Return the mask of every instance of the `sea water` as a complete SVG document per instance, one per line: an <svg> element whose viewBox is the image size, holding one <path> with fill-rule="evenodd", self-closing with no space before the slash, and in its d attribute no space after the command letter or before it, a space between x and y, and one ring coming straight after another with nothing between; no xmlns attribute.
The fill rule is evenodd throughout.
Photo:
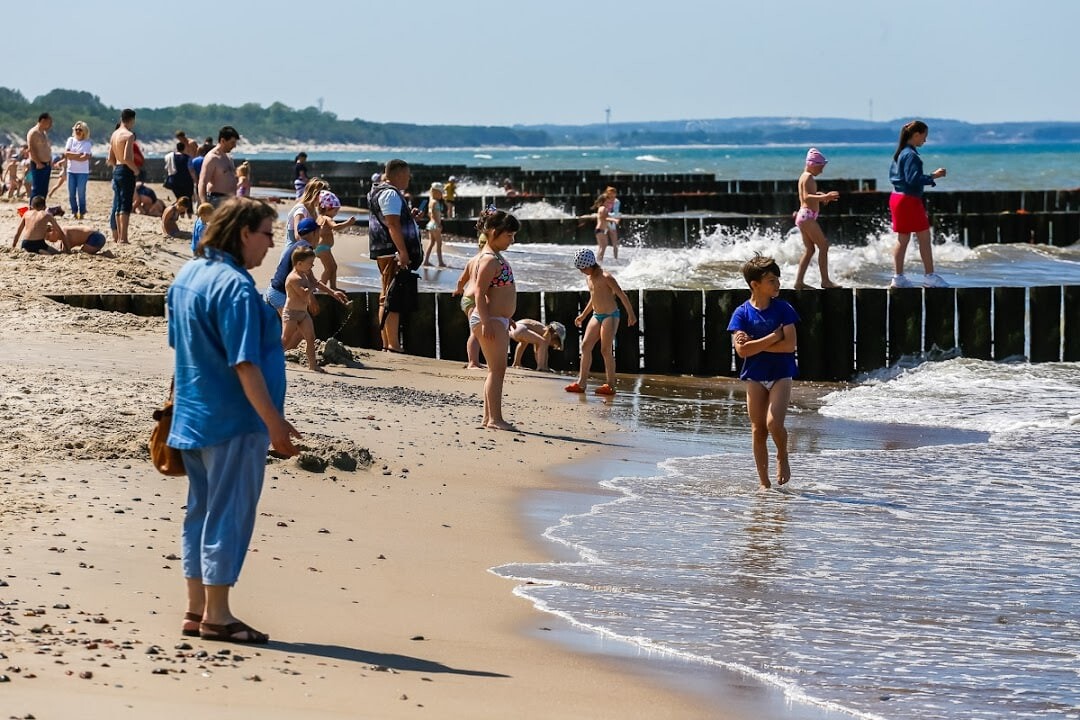
<svg viewBox="0 0 1080 720"><path fill-rule="evenodd" d="M316 153L313 160L381 160L397 155L421 164L465 164L479 168L511 165L531 169L597 169L606 172L666 173L705 172L722 179L796 179L803 168L804 146L710 146L700 147L492 149L402 149L356 153ZM609 252L604 263L627 289L716 289L745 287L738 268L755 251L777 258L784 280L793 280L803 246L798 232L715 230L694 235L693 247L678 249L648 247L632 233L622 235L618 261ZM931 140L921 151L927 168L946 166L950 174L937 185L942 190L1070 189L1080 187L1080 144L1010 144L936 147ZM1080 244L1062 248L1022 244L988 245L968 249L956 235L939 234L934 237L934 255L938 273L956 287L1076 284L1080 279ZM856 244L832 246L829 259L832 279L848 287L884 287L892 277L892 249L896 240L888 225L888 211L883 205L881 225ZM521 243L507 251L521 290L581 290L583 282L570 261L578 246ZM890 145L841 145L824 148L831 160L824 177L875 178L880 189L889 188L887 173L894 148ZM421 280L421 290L452 291L465 262L475 253L475 243L450 237L443 247L450 269L424 269ZM339 278L352 289L378 290L380 280L371 263L341 267ZM568 218L567 212L546 203L523 200L513 211L521 218ZM493 196L503 192L487 178L463 176L458 192L465 196ZM914 282L922 279L914 242L907 261ZM810 284L819 282L815 259L806 277Z"/></svg>
<svg viewBox="0 0 1080 720"><path fill-rule="evenodd" d="M516 592L578 625L657 651L737 671L782 689L793 700L869 718L1080 718L1080 500L1073 488L1080 476L1080 364L1026 365L954 359L886 372L808 403L797 401L789 418L794 479L782 489L758 490L742 398L732 382L701 383L680 397L653 391L646 381L608 408L612 419L664 446L665 438L689 455L663 459L653 474L604 480L620 497L563 519L544 535L574 551L577 562L504 566L497 573L532 582Z"/></svg>
<svg viewBox="0 0 1080 720"><path fill-rule="evenodd" d="M654 448L654 472L598 479L618 498L566 516L543 534L570 551L577 561L504 566L497 573L527 581L516 592L581 627L698 664L730 669L779 688L794 701L867 718L1080 718L1080 500L1072 488L1080 478L1080 364L996 363L966 359L922 363L916 358L818 398L798 387L788 421L794 478L786 488L758 491L743 396L736 381L624 378L619 397L597 409L635 435L624 444ZM804 147L728 148L567 149L393 152L415 162L601 169L608 172L708 172L724 178L770 179L798 176ZM700 289L745 287L737 268L754 251L776 256L785 279L792 278L802 247L797 234L716 232L687 249L652 249L629 237L618 261L604 262L626 288ZM1080 145L933 147L922 149L927 167L948 166L944 190L1072 189L1080 184ZM1019 245L964 246L953 236L935 238L938 270L954 286L1080 284L1080 248ZM507 251L521 290L583 290L582 279L568 264L572 246L522 244ZM856 246L831 249L833 276L848 286L884 286L891 274L892 234L884 226ZM884 189L891 146L823 147L832 160L826 177L873 177ZM469 242L450 242L447 249L451 270L423 270L422 288L449 290L475 247ZM521 217L561 217L559 208L532 203L516 209ZM377 289L378 278L359 265L349 281ZM466 194L495 194L497 188L465 179ZM383 153L352 159L386 159Z"/></svg>

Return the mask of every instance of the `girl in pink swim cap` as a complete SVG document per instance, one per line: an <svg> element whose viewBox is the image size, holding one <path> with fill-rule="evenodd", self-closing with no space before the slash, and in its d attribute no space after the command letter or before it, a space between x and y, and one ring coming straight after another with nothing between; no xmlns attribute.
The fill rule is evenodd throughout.
<svg viewBox="0 0 1080 720"><path fill-rule="evenodd" d="M796 225L799 229L804 246L804 252L799 262L794 288L799 290L808 288L804 281L804 277L815 251L819 251L818 261L822 289L841 287L830 280L828 272L828 241L817 221L820 206L839 199L839 193L835 191L826 193L818 191L815 178L822 173L828 161L822 152L816 148L810 148L806 156L805 167L798 181L800 208L794 215Z"/></svg>
<svg viewBox="0 0 1080 720"><path fill-rule="evenodd" d="M357 218L351 217L341 222L336 223L334 219L341 207L341 202L336 195L328 190L321 190L317 196L318 211L316 220L319 224L318 243L315 248L316 257L322 262L323 271L319 280L334 291L338 290L336 280L338 266L332 252L335 241L335 231L355 224Z"/></svg>

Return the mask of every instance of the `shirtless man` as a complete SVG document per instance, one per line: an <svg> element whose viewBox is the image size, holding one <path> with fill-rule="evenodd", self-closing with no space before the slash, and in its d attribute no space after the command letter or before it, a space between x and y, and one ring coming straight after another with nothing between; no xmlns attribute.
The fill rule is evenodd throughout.
<svg viewBox="0 0 1080 720"><path fill-rule="evenodd" d="M44 112L39 115L37 123L27 133L26 140L30 153L31 197L41 196L46 197L48 193L48 188L51 172L52 151L47 132L52 126L53 122L49 113Z"/></svg>
<svg viewBox="0 0 1080 720"><path fill-rule="evenodd" d="M24 213L15 233L12 248L16 247L25 229L26 235L21 244L22 249L29 252L45 255L57 255L59 251L46 242L47 235L50 229L55 229L56 236L64 243L66 235L55 219L45 208L46 197L39 195L32 198L29 209Z"/></svg>
<svg viewBox="0 0 1080 720"><path fill-rule="evenodd" d="M208 202L216 208L226 199L236 195L237 181L235 165L229 154L236 146L239 140L239 134L232 126L223 126L219 132L218 144L205 155L198 181L197 194L200 202Z"/></svg>
<svg viewBox="0 0 1080 720"><path fill-rule="evenodd" d="M136 112L131 109L124 109L121 114L121 123L111 136L108 164L114 167L113 174L114 199L112 212L114 217L114 239L121 244L127 243L129 222L134 200L136 182L140 169L135 163L134 148L135 136L132 129L135 123Z"/></svg>
<svg viewBox="0 0 1080 720"><path fill-rule="evenodd" d="M58 243L64 252L71 252L78 247L83 254L95 254L99 252L106 242L105 234L92 228L83 226L69 227L61 233L58 225L47 229L46 240L52 243Z"/></svg>

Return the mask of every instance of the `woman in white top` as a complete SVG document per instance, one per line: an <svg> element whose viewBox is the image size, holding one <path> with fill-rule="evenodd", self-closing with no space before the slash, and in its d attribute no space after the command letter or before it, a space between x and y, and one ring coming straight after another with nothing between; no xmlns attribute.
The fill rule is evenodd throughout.
<svg viewBox="0 0 1080 720"><path fill-rule="evenodd" d="M64 156L67 162L67 178L71 211L75 219L83 219L86 213L86 189L89 175L92 143L89 139L89 129L86 123L81 120L74 124L71 137L66 141Z"/></svg>

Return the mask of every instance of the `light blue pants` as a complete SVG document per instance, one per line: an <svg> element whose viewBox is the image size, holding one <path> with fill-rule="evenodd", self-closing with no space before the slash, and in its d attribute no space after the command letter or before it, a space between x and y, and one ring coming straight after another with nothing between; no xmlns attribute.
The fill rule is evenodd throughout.
<svg viewBox="0 0 1080 720"><path fill-rule="evenodd" d="M241 435L215 446L182 451L189 482L187 507L182 534L183 570L185 578L202 580L204 585L234 585L240 573L252 535L264 477L269 437L267 433L258 432Z"/></svg>
<svg viewBox="0 0 1080 720"><path fill-rule="evenodd" d="M69 203L72 214L86 215L86 202L87 184L89 175L85 173L72 173L68 172L68 181Z"/></svg>

